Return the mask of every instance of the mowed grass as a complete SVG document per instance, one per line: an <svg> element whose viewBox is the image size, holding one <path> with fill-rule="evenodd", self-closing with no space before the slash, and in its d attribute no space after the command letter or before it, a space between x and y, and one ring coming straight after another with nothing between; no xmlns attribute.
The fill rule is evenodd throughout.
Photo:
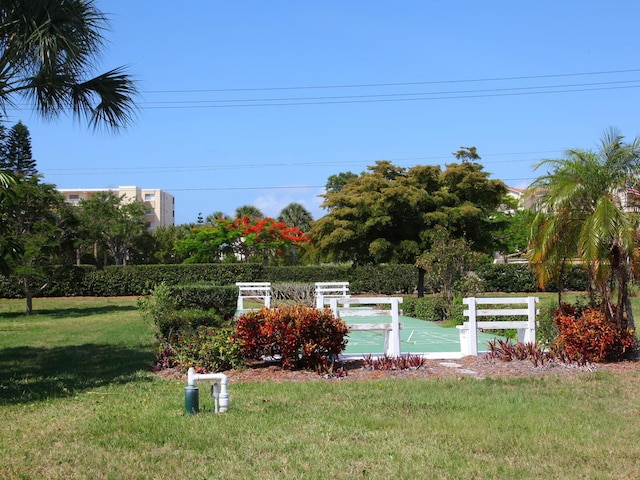
<svg viewBox="0 0 640 480"><path fill-rule="evenodd" d="M135 310L135 299L36 299L36 316L22 317L23 302L0 299L0 478L225 479L413 479L422 478L617 479L640 478L638 423L640 399L640 376L636 373L586 373L575 376L519 379L384 380L357 382L336 380L299 383L230 383L231 407L227 413L215 416L205 383L200 385L201 415L193 416L184 414L184 381L159 379L148 371L154 348L152 331Z"/></svg>

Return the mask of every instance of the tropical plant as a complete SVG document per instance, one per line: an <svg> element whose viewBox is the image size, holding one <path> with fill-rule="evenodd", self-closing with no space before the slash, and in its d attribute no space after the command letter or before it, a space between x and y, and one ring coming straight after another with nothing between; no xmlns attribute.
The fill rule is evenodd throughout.
<svg viewBox="0 0 640 480"><path fill-rule="evenodd" d="M252 256L259 255L265 264L271 256L283 256L290 245L303 246L309 241L299 229L290 227L269 217L253 220L243 217L233 220L220 218L215 226L196 226L188 237L176 243L176 249L177 253L186 257L185 263L209 263L218 262L228 257L239 258L246 262L250 260Z"/></svg>
<svg viewBox="0 0 640 480"><path fill-rule="evenodd" d="M292 202L282 209L278 217L278 221L286 223L290 227L296 228L303 232L307 232L311 228L311 224L313 220L311 213L300 203ZM297 263L297 245L291 245L291 264L294 265Z"/></svg>
<svg viewBox="0 0 640 480"><path fill-rule="evenodd" d="M98 10L93 0L41 0L35 1L7 0L0 3L0 109L16 105L15 97L22 97L34 103L36 111L44 117L51 118L72 111L74 116L86 118L90 126L96 128L103 126L116 129L129 123L133 117L136 88L134 82L122 67L114 69L89 79L87 73L93 71L104 41L102 33L106 30L107 22L105 15Z"/></svg>
<svg viewBox="0 0 640 480"><path fill-rule="evenodd" d="M550 170L531 185L531 193L538 198L534 206L536 212L531 228L530 259L540 285L544 286L551 280L557 280L560 304L562 288L562 274L566 265L572 262L581 262L588 270L592 283L592 298L597 293L601 298L606 318L625 328L635 328L629 293L629 283L639 262L638 211L637 179L640 174L640 138L627 143L617 129L611 128L603 135L598 151L578 149L568 150L565 158L541 162L537 167L546 167Z"/></svg>
<svg viewBox="0 0 640 480"><path fill-rule="evenodd" d="M259 208L252 205L243 205L245 206L238 207L235 212L235 218L243 218L245 217L251 220L257 220L265 217L262 212Z"/></svg>

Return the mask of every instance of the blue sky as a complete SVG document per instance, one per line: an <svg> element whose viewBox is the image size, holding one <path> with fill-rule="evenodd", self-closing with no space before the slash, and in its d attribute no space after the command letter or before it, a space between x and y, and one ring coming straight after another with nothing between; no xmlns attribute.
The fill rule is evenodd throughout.
<svg viewBox="0 0 640 480"><path fill-rule="evenodd" d="M615 125L628 139L640 135L639 3L635 0L437 1L318 0L228 1L101 0L96 3L111 19L100 72L125 64L140 83L139 114L133 126L118 135L96 133L69 117L45 123L28 109L8 111L10 125L21 119L30 129L34 156L46 181L64 188L96 188L129 185L166 190L176 197L176 224L196 221L197 215L221 211L231 214L241 205L253 204L272 217L290 202L301 202L317 219L324 214L318 196L330 175L345 171L361 172L383 158L401 166L450 163L460 146L476 146L487 172L511 186L524 187L539 174L532 166L543 158L559 158L567 148L595 148L603 131Z"/></svg>

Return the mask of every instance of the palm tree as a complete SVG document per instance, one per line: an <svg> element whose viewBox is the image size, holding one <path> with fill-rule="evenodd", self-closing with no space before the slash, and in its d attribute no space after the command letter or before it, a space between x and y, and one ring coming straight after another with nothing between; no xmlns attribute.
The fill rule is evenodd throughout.
<svg viewBox="0 0 640 480"><path fill-rule="evenodd" d="M311 223L313 220L311 213L301 204L296 202L292 202L283 208L278 216L278 220L287 224L288 226L297 228L306 233L310 229Z"/></svg>
<svg viewBox="0 0 640 480"><path fill-rule="evenodd" d="M260 209L252 205L243 205L245 206L238 207L235 212L235 218L242 218L246 217L250 220L256 220L264 218L264 214L260 210Z"/></svg>
<svg viewBox="0 0 640 480"><path fill-rule="evenodd" d="M36 111L43 117L51 119L71 110L74 116L86 119L93 129L103 126L115 130L129 124L134 117L135 105L133 99L137 92L134 81L121 67L93 77L86 75L94 70L104 40L102 33L106 28L106 18L96 7L93 0L0 0L0 110L5 113L8 107L15 107L17 98L23 98L33 103ZM6 238L6 227L0 224L0 259L4 259L5 255L16 257L19 253L14 242ZM0 208L4 196L12 193L16 186L4 172L0 172ZM6 269L8 264L2 260L0 266Z"/></svg>
<svg viewBox="0 0 640 480"><path fill-rule="evenodd" d="M127 125L133 118L136 89L134 82L121 66L89 79L86 74L93 71L104 41L102 34L106 28L107 18L96 8L94 0L1 0L0 5L0 107L4 111L15 104L14 97L23 97L33 102L38 113L46 118L52 118L71 110L75 116L87 119L90 126L94 128L105 126L114 129Z"/></svg>
<svg viewBox="0 0 640 480"><path fill-rule="evenodd" d="M564 266L568 261L580 260L588 270L594 287L601 296L606 316L620 326L635 329L628 289L628 285L639 260L639 210L634 207L633 196L629 194L630 187L635 187L637 179L640 175L640 139L636 138L630 143L626 143L618 130L612 128L603 135L598 151L575 149L566 152L566 158L541 162L537 167L548 166L550 171L536 180L529 191L538 196L536 210L531 232L530 258L539 282L543 285L551 279L560 280Z"/></svg>
<svg viewBox="0 0 640 480"><path fill-rule="evenodd" d="M293 201L282 209L278 217L278 221L284 222L290 227L296 228L306 233L311 228L311 224L313 220L311 213L301 204ZM292 244L291 247L291 259L292 265L295 265L297 261L297 246Z"/></svg>

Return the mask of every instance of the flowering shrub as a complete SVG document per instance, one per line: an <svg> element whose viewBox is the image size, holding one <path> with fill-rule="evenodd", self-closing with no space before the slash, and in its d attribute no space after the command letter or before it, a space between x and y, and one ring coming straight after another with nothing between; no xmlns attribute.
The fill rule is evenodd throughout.
<svg viewBox="0 0 640 480"><path fill-rule="evenodd" d="M280 356L283 368L300 367L310 369L318 369L324 365L327 358L340 354L346 346L347 325L328 310L319 310L305 306L296 305L272 309L263 308L259 310L247 312L238 318L236 328L236 338L241 351L247 358L256 358Z"/></svg>
<svg viewBox="0 0 640 480"><path fill-rule="evenodd" d="M560 332L555 344L560 348L564 349L570 358L581 363L589 362L620 361L625 355L636 347L636 340L633 331L620 328L608 320L600 310L593 308L588 308L581 312L578 312L570 306L563 306L554 314L554 322Z"/></svg>
<svg viewBox="0 0 640 480"><path fill-rule="evenodd" d="M199 326L198 328L181 332L174 337L171 343L163 342L160 347L157 357L156 363L159 368L171 368L176 367L184 371L193 366L198 373L222 371L241 366L244 362L237 344L233 338L233 330L226 328L217 328L205 326Z"/></svg>

